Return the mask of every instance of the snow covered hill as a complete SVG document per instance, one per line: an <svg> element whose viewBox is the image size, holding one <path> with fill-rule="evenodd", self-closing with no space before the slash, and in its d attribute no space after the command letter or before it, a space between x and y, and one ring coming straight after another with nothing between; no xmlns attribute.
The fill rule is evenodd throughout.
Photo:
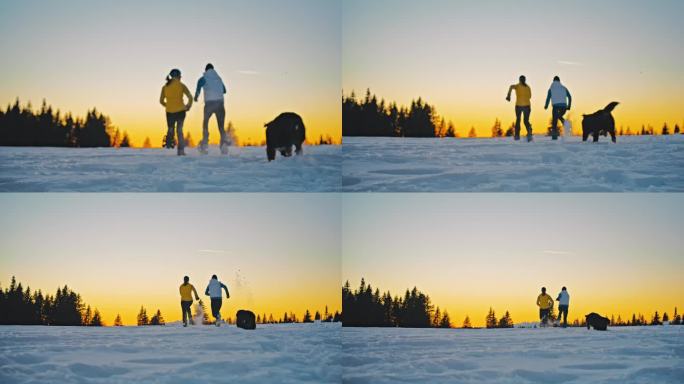
<svg viewBox="0 0 684 384"><path fill-rule="evenodd" d="M616 144L602 137L599 143L583 142L579 136L553 142L549 137L538 136L533 143L515 142L511 138L489 139L461 139L373 138L345 137L343 143L342 191L415 192L428 191L451 192L475 192L496 191L519 192L545 192L680 191L684 191L684 135L665 136L620 136Z"/></svg>
<svg viewBox="0 0 684 384"><path fill-rule="evenodd" d="M182 191L195 192L327 192L339 190L341 177L341 146L305 146L303 156L284 158L278 156L274 162L268 163L264 147L231 147L229 156L220 156L218 148L211 146L209 155L201 157L195 148L186 148L187 157L177 157L174 150L129 148L103 148L87 149L24 147L0 147L0 191L29 192L68 192L178 192Z"/></svg>
<svg viewBox="0 0 684 384"><path fill-rule="evenodd" d="M247 331L231 326L217 328L212 326L197 326L186 328L180 326L150 327L61 327L35 326L0 326L0 383L137 383L339 383L341 379L339 323L318 324L287 324L259 325L255 331Z"/></svg>
<svg viewBox="0 0 684 384"><path fill-rule="evenodd" d="M589 331L585 328L507 329L416 329L394 328L343 328L342 336L343 383L551 383L566 383L586 384L595 383L684 383L684 326L612 327L607 332Z"/></svg>

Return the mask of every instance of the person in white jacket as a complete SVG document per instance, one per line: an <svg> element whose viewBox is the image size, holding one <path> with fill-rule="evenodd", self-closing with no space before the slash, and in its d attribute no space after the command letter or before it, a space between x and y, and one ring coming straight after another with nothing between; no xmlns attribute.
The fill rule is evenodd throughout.
<svg viewBox="0 0 684 384"><path fill-rule="evenodd" d="M566 287L562 287L562 289L558 296L556 300L559 302L559 307L558 320L560 323L561 314L563 317L563 327L567 327L567 318L568 314L569 304L570 297L567 291Z"/></svg>
<svg viewBox="0 0 684 384"><path fill-rule="evenodd" d="M208 143L209 139L208 124L212 115L216 115L220 137L220 149L222 154L227 154L229 144L224 127L225 117L224 95L227 91L225 86L221 78L215 70L213 65L210 63L205 66L205 71L202 77L198 80L194 100L198 101L199 95L202 89L204 89L204 99L205 103L203 121L203 136L199 146L199 151L203 154L208 154Z"/></svg>
<svg viewBox="0 0 684 384"><path fill-rule="evenodd" d="M214 317L216 326L219 326L221 318L220 311L222 304L222 294L221 289L225 290L227 300L230 296L227 286L222 283L218 279L216 275L213 274L205 291L205 295L210 296L211 302L211 310Z"/></svg>
<svg viewBox="0 0 684 384"><path fill-rule="evenodd" d="M558 129L557 124L559 119L563 125L566 122L563 116L567 110L570 110L572 101L571 95L567 88L561 83L559 77L555 76L551 85L548 91L544 109L548 109L549 102L552 101L552 123L551 132L553 140L557 140L558 134Z"/></svg>

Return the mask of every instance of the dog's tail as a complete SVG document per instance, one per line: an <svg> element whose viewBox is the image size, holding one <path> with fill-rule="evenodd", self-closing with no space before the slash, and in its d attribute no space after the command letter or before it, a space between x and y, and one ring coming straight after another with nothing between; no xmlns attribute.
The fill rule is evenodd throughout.
<svg viewBox="0 0 684 384"><path fill-rule="evenodd" d="M620 103L616 102L611 102L605 107L603 111L606 112L612 112L615 107Z"/></svg>

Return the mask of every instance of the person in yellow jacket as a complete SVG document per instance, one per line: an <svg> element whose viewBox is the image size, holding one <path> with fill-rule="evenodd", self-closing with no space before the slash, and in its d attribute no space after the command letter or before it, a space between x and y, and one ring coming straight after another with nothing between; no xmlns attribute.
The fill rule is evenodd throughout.
<svg viewBox="0 0 684 384"><path fill-rule="evenodd" d="M550 312L553 309L554 301L551 296L546 293L546 288L542 286L541 293L537 299L537 304L539 307L539 314L542 326L546 326L549 318Z"/></svg>
<svg viewBox="0 0 684 384"><path fill-rule="evenodd" d="M181 77L181 72L177 69L173 69L166 78L166 82L161 91L160 100L160 104L165 107L166 111L167 125L168 129L166 137L165 148L173 148L174 136L175 131L178 144L177 153L180 157L185 155L184 149L183 128L186 112L189 111L192 105L192 95L187 87L180 81ZM184 101L183 96L186 96L188 100L187 105Z"/></svg>
<svg viewBox="0 0 684 384"><path fill-rule="evenodd" d="M187 327L188 323L191 319L191 307L193 300L192 293L194 293L195 300L199 300L199 297L194 286L189 283L189 277L184 275L184 283L179 287L179 291L181 296L181 304L183 324L184 327Z"/></svg>
<svg viewBox="0 0 684 384"><path fill-rule="evenodd" d="M526 82L526 77L522 74L519 78L519 83L510 86L507 95L506 100L510 102L511 95L511 91L515 90L516 94L516 98L515 109L516 119L514 137L515 141L520 139L520 120L522 114L527 131L527 142L532 141L532 127L530 123L529 118L531 111L531 89Z"/></svg>

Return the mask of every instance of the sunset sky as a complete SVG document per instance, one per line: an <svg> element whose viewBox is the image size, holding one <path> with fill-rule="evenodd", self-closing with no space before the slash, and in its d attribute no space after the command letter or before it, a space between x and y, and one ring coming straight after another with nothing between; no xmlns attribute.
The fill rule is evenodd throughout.
<svg viewBox="0 0 684 384"><path fill-rule="evenodd" d="M454 123L459 134L464 136L473 125L480 135L489 136L495 119L500 118L506 128L514 121L514 99L509 103L504 101L509 85L516 83L520 74L526 75L532 90L532 125L536 132L545 132L551 113L543 109L546 93L554 75L558 75L573 95L573 106L568 115L573 121L575 130L581 130L581 116L603 108L611 101L621 102L614 112L617 126L640 128L642 124L652 124L659 133L665 121L671 126L684 123L684 73L681 69L684 61L683 25L684 3L678 0L659 0L655 1L619 0L554 2L538 0L502 0L472 1L344 0L343 5L343 47L342 82L345 93L353 91L362 96L368 87L380 97L406 105L419 96L436 107L438 113Z"/></svg>
<svg viewBox="0 0 684 384"><path fill-rule="evenodd" d="M286 311L294 311L300 319L306 309L323 312L326 304L330 311L341 310L340 285L340 198L335 194L105 194L0 194L0 206L4 219L0 220L0 286L7 289L12 275L25 285L53 294L58 286L68 285L82 296L86 303L99 309L108 325L112 324L117 313L121 314L125 324L134 324L141 304L151 312L159 308L167 321L179 320L181 315L178 288L187 274L203 299L208 304L204 290L213 273L229 287L231 298L223 303L222 315L234 317L237 309L250 309L259 314L271 313L278 318Z"/></svg>
<svg viewBox="0 0 684 384"><path fill-rule="evenodd" d="M227 86L227 119L232 121L241 140L254 142L264 140L263 125L283 111L297 112L303 117L310 141L327 134L339 141L341 133L340 91L341 63L341 7L339 1L295 0L285 2L274 0L210 0L190 1L170 0L132 1L79 0L52 2L26 0L0 2L0 85L0 105L3 109L18 97L22 102L31 101L34 107L39 107L43 99L61 110L84 116L89 108L96 107L111 117L113 124L131 135L134 144L141 145L147 135L155 146L159 146L166 131L164 108L157 102L165 77L172 68L179 68L183 75L182 80L193 93L206 64L211 61ZM201 137L203 98L189 113L185 125L197 142ZM216 143L218 134L215 119L210 127L211 141Z"/></svg>
<svg viewBox="0 0 684 384"><path fill-rule="evenodd" d="M406 288L417 287L432 298L433 303L448 311L454 324L460 327L468 314L474 326L482 326L489 307L493 307L500 318L507 309L516 322L538 320L537 296L544 285L554 299L563 286L567 286L570 296L569 321L594 311L602 314L626 317L641 312L649 319L655 310L671 313L676 305L682 313L684 298L680 286L684 264L681 219L684 215L684 198L676 194L388 194L348 194L343 196L343 235L342 276L356 289L362 277L374 287L402 296Z"/></svg>

